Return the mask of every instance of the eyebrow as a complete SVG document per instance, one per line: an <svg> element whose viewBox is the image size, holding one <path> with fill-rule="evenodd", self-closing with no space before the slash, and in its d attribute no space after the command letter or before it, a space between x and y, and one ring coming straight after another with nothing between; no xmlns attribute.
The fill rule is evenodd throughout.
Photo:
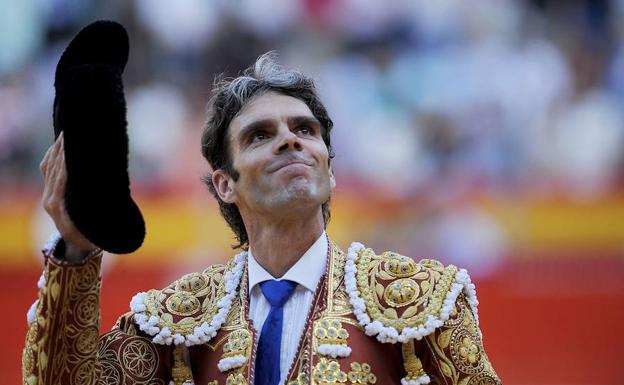
<svg viewBox="0 0 624 385"><path fill-rule="evenodd" d="M250 123L242 128L238 134L238 142L242 142L252 133L258 130L265 129L273 124L274 120L272 119L262 119Z"/></svg>
<svg viewBox="0 0 624 385"><path fill-rule="evenodd" d="M238 138L239 142L243 141L252 133L258 130L266 129L271 126L275 124L276 120L274 119L261 119L250 123L242 128L238 134ZM321 124L317 118L313 116L304 116L293 116L287 118L287 124L290 126L296 126L307 125L317 129L321 129Z"/></svg>
<svg viewBox="0 0 624 385"><path fill-rule="evenodd" d="M288 121L289 126L296 126L307 125L312 126L315 128L320 128L321 124L316 117L310 116L293 116L295 117L291 117L287 118L287 123Z"/></svg>

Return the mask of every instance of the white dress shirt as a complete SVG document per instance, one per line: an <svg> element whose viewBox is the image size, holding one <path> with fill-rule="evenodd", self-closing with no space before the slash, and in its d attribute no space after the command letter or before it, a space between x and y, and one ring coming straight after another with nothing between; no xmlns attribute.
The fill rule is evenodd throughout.
<svg viewBox="0 0 624 385"><path fill-rule="evenodd" d="M281 385L285 382L288 372L295 357L296 352L318 284L326 268L326 260L328 243L326 235L324 231L315 242L291 268L279 279L275 278L262 267L253 256L251 248L249 250L248 266L249 282L249 296L250 300L249 315L257 332L258 339L271 307L260 288L260 283L267 280L290 280L298 284L293 293L284 306L284 313L280 357L280 363Z"/></svg>

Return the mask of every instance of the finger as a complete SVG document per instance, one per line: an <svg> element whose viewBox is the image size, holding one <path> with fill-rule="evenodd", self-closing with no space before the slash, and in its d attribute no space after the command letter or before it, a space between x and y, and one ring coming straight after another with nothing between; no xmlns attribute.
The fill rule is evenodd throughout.
<svg viewBox="0 0 624 385"><path fill-rule="evenodd" d="M62 135L59 135L59 136L55 141L52 147L53 147L53 152L52 150L51 156L54 157L58 154L62 141Z"/></svg>
<svg viewBox="0 0 624 385"><path fill-rule="evenodd" d="M55 177L57 180L56 182L58 183L58 179L66 175L65 155L64 148L64 140L61 136L60 145L59 143L60 149L54 162L55 170Z"/></svg>
<svg viewBox="0 0 624 385"><path fill-rule="evenodd" d="M53 145L48 148L48 149L44 155L44 156L39 166L40 172L41 174L44 178L45 179L49 161L50 155L53 150Z"/></svg>
<svg viewBox="0 0 624 385"><path fill-rule="evenodd" d="M58 147L57 153L53 154L54 158L51 158L50 180L55 191L58 181L57 181L61 172L64 171L65 166L64 161L64 144L62 136L59 136L58 143L56 144Z"/></svg>
<svg viewBox="0 0 624 385"><path fill-rule="evenodd" d="M57 179L55 188L60 195L60 196L64 196L66 186L67 178L67 173L65 159L65 155L64 151L61 151L61 155L59 160L58 171Z"/></svg>
<svg viewBox="0 0 624 385"><path fill-rule="evenodd" d="M49 205L52 212L58 214L63 211L62 205L64 204L64 196L66 187L67 175L65 167L65 159L62 140L60 143L61 148L51 166L49 182Z"/></svg>
<svg viewBox="0 0 624 385"><path fill-rule="evenodd" d="M49 147L44 156L40 164L40 171L45 180L45 178L51 162L51 159L53 159L54 155L57 150L58 144L57 146L58 141L57 139L50 147Z"/></svg>
<svg viewBox="0 0 624 385"><path fill-rule="evenodd" d="M45 162L42 166L42 172L46 172L48 175L51 164L53 164L57 155L58 155L60 144L61 146L62 138L62 133L55 141L53 145L49 148L44 158ZM45 178L45 173L44 176Z"/></svg>

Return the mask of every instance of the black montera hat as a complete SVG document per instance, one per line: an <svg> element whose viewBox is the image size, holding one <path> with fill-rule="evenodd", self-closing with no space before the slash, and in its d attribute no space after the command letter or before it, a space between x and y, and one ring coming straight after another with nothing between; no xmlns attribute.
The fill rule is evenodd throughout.
<svg viewBox="0 0 624 385"><path fill-rule="evenodd" d="M140 248L145 236L145 225L141 212L131 197L128 170L128 145L126 109L122 80L122 74L128 58L129 46L127 33L119 23L108 21L97 21L83 28L68 45L58 63L55 76L55 95L53 116L55 139L63 130L64 134L66 165L68 174L65 198L66 209L73 223L91 242L105 250L114 253L130 253Z"/></svg>

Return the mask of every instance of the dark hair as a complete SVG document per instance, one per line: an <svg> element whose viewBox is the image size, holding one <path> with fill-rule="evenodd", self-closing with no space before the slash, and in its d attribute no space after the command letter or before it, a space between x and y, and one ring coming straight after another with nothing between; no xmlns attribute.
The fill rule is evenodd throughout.
<svg viewBox="0 0 624 385"><path fill-rule="evenodd" d="M225 78L219 75L215 80L215 85L213 89L213 95L208 103L208 113L201 140L202 148L202 154L213 170L221 170L231 176L235 181L239 179L239 173L233 167L228 136L228 129L231 122L246 104L254 97L272 91L299 99L305 103L322 126L322 138L328 149L330 161L334 156L330 140L330 133L333 123L319 97L312 79L298 71L285 69L277 63L277 55L273 52L268 52L258 58L253 66L245 70L241 76L234 78ZM233 231L238 242L233 248L240 248L247 249L249 245L248 235L239 211L236 205L223 202L217 193L212 181L211 173L201 178L218 202L221 214ZM330 217L329 200L321 205L325 226L329 221Z"/></svg>

